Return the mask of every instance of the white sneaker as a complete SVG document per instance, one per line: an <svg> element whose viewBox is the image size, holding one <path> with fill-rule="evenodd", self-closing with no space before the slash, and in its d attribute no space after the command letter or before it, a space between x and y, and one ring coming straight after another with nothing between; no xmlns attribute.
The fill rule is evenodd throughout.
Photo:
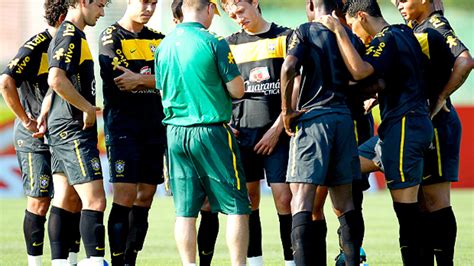
<svg viewBox="0 0 474 266"><path fill-rule="evenodd" d="M253 257L247 258L248 265L251 266L262 266L263 264L263 256L259 256L257 257Z"/></svg>
<svg viewBox="0 0 474 266"><path fill-rule="evenodd" d="M36 256L28 255L28 266L42 266L42 255Z"/></svg>
<svg viewBox="0 0 474 266"><path fill-rule="evenodd" d="M67 260L69 264L69 265L74 266L78 264L78 253L73 252L69 252L69 254Z"/></svg>
<svg viewBox="0 0 474 266"><path fill-rule="evenodd" d="M55 266L70 266L70 265L67 260L68 259L54 259L56 260L52 260L52 264L50 265Z"/></svg>
<svg viewBox="0 0 474 266"><path fill-rule="evenodd" d="M296 265L294 261L295 260L288 260L290 261L285 260L285 266L296 266Z"/></svg>

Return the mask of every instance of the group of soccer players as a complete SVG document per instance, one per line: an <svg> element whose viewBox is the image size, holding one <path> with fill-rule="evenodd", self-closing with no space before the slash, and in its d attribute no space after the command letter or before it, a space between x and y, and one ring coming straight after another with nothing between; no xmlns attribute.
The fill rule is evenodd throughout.
<svg viewBox="0 0 474 266"><path fill-rule="evenodd" d="M394 0L407 25L391 25L384 20L376 0L306 0L306 13L309 21L293 30L265 20L258 0L220 0L221 7L242 29L225 39L229 47L228 64L236 64L244 81L245 93L241 99L233 100L231 120L227 121L238 144L240 155L234 156L234 169L242 167L241 180L245 180L251 207L248 223L249 240L246 255L249 265L262 265L262 230L259 217L260 181L265 178L271 188L279 220L285 265L326 265L326 228L323 208L328 191L340 224L338 232L341 251L338 262L356 266L361 260L359 251L363 242L362 191L368 188L367 174L374 171L384 171L400 227L399 236L402 260L405 265L434 265L453 265L456 234L456 220L450 203L450 183L458 180L461 124L449 97L465 80L474 66L474 61L443 15L443 9L439 0ZM5 69L0 80L0 89L6 102L15 114L14 144L23 178L27 204L24 219L24 233L29 265L41 265L47 211L51 205L48 228L53 265L76 265L81 237L87 257L85 265L103 265L105 250L105 229L103 218L106 202L97 142L94 65L83 28L96 24L109 0L45 0L45 7L48 29L27 41ZM103 81L105 136L113 193L113 202L107 225L112 265L135 265L138 252L142 249L148 228L148 214L158 184L163 183L163 158L166 148L166 130L161 121L171 119L169 112L165 116L155 71L155 53L165 36L145 26L155 11L157 0L130 0L122 18L102 32L99 45L100 74ZM197 242L201 265L210 265L219 228L219 223L213 198L203 204ZM176 24L183 21L182 6L212 5L216 12L217 2L213 0L174 0L171 7ZM382 121L374 138L371 110L378 103L380 107ZM176 169L170 169L171 179L176 178Z"/></svg>

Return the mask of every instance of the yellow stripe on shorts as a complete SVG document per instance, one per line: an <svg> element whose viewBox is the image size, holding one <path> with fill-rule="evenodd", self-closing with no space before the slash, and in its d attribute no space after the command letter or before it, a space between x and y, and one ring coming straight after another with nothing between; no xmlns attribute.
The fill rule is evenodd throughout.
<svg viewBox="0 0 474 266"><path fill-rule="evenodd" d="M232 154L233 166L237 183L237 189L240 190L240 180L238 171L237 166L237 162L235 154L233 150L232 142L232 138L231 134L225 125L223 125L227 133L228 137L228 142L230 150Z"/></svg>
<svg viewBox="0 0 474 266"><path fill-rule="evenodd" d="M76 154L81 170L83 176L85 177L86 175L86 173L83 162L82 163L81 155L79 149L79 142L78 140L74 140Z"/></svg>
<svg viewBox="0 0 474 266"><path fill-rule="evenodd" d="M297 124L295 131L295 135L293 137L293 141L292 160L291 171L291 175L293 178L296 174L296 136L298 133L298 131L299 129Z"/></svg>
<svg viewBox="0 0 474 266"><path fill-rule="evenodd" d="M434 128L435 141L437 156L438 169L438 173L441 178L442 175L442 169L441 156L440 145L438 132L437 128Z"/></svg>
<svg viewBox="0 0 474 266"><path fill-rule="evenodd" d="M30 187L32 191L34 187L34 185L33 171L32 160L32 154L30 151L28 154L29 173L30 183Z"/></svg>
<svg viewBox="0 0 474 266"><path fill-rule="evenodd" d="M405 136L405 132L406 116L403 116L402 121L401 133L400 148L399 167L400 174L401 178L401 182L405 182L405 178L403 170L403 156L404 146Z"/></svg>
<svg viewBox="0 0 474 266"><path fill-rule="evenodd" d="M354 129L355 139L358 146L359 144L358 134L357 127L357 122L358 121L354 120L353 119Z"/></svg>

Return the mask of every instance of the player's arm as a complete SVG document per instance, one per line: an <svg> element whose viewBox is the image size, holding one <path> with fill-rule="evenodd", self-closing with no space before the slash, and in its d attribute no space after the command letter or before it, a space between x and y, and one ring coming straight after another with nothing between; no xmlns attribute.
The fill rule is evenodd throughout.
<svg viewBox="0 0 474 266"><path fill-rule="evenodd" d="M360 80L366 78L374 73L374 69L371 64L363 60L354 47L346 31L343 26L339 21L335 13L332 16L328 15L321 17L319 21L336 35L337 39L338 46L342 56L347 68L355 80Z"/></svg>
<svg viewBox="0 0 474 266"><path fill-rule="evenodd" d="M32 137L37 138L43 138L47 131L47 118L51 107L53 90L49 88L44 98L43 99L41 106L40 114L36 120L37 122L37 126L38 132L33 133Z"/></svg>
<svg viewBox="0 0 474 266"><path fill-rule="evenodd" d="M96 111L101 109L93 105L89 102L76 90L63 69L56 67L51 67L49 71L48 79L48 83L51 89L52 89L62 98L83 112L84 112L84 120L83 118L84 125L83 129L91 127L95 124L96 116Z"/></svg>
<svg viewBox="0 0 474 266"><path fill-rule="evenodd" d="M13 112L18 119L22 122L22 125L30 131L35 132L37 131L36 127L37 127L36 121L26 113L20 101L17 89L16 82L10 75L6 74L2 74L0 77L0 90L3 97L5 101L8 106Z"/></svg>
<svg viewBox="0 0 474 266"><path fill-rule="evenodd" d="M239 75L230 81L226 83L226 88L232 98L237 99L242 98L244 94L244 83L243 78Z"/></svg>
<svg viewBox="0 0 474 266"><path fill-rule="evenodd" d="M146 90L155 88L156 81L154 75L146 75L138 73L133 72L130 70L122 66L117 66L117 69L124 73L119 76L113 79L115 83L119 89L124 91L139 90Z"/></svg>
<svg viewBox="0 0 474 266"><path fill-rule="evenodd" d="M234 57L226 40L216 35L216 39L214 39L212 44L214 49L215 54L217 63L217 68L220 76L225 84L227 91L232 98L237 99L242 98L245 91L244 82L240 72L237 67Z"/></svg>

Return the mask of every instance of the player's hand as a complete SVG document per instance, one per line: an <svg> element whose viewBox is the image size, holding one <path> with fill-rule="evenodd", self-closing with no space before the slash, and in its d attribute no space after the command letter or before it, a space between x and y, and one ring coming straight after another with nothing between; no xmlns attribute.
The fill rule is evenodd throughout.
<svg viewBox="0 0 474 266"><path fill-rule="evenodd" d="M27 113L28 119L27 121L22 121L22 123L23 127L24 127L31 132L33 132L33 133L38 131L37 127L37 123L35 119L30 115L32 114Z"/></svg>
<svg viewBox="0 0 474 266"><path fill-rule="evenodd" d="M140 84L140 74L135 73L130 70L126 68L121 66L117 66L117 69L123 72L123 74L113 79L118 88L123 91L131 91L136 89Z"/></svg>
<svg viewBox="0 0 474 266"><path fill-rule="evenodd" d="M257 154L266 155L270 155L273 151L278 142L280 135L282 131L282 127L278 127L273 127L268 130L256 145L255 144L254 150Z"/></svg>
<svg viewBox="0 0 474 266"><path fill-rule="evenodd" d="M442 110L446 112L450 112L450 111L446 104L446 99L438 98L438 100L431 105L430 108L430 118L432 119Z"/></svg>
<svg viewBox="0 0 474 266"><path fill-rule="evenodd" d="M238 137L240 132L236 129L234 128L229 124L228 125L228 126L231 130L235 138L236 138Z"/></svg>
<svg viewBox="0 0 474 266"><path fill-rule="evenodd" d="M306 110L298 111L291 111L287 110L286 112L282 112L281 115L281 119L283 120L283 124L285 129L285 132L290 136L294 136L294 133L291 128L291 123L297 118L302 115L306 112Z"/></svg>
<svg viewBox="0 0 474 266"><path fill-rule="evenodd" d="M319 17L316 21L321 23L322 24L327 28L333 32L336 32L342 29L343 27L336 14L334 10L332 13L332 15L327 15Z"/></svg>
<svg viewBox="0 0 474 266"><path fill-rule="evenodd" d="M364 101L364 110L365 110L364 114L368 114L377 104L378 106L378 101L376 97L372 98L370 98Z"/></svg>
<svg viewBox="0 0 474 266"><path fill-rule="evenodd" d="M93 126L95 126L94 125L96 121L96 112L101 110L100 108L95 106L91 106L86 112L83 112L83 121L84 125L83 126L83 130L84 130Z"/></svg>
<svg viewBox="0 0 474 266"><path fill-rule="evenodd" d="M33 133L32 136L34 138L43 138L46 133L47 129L47 124L46 115L40 114L40 115L37 119L37 132Z"/></svg>

